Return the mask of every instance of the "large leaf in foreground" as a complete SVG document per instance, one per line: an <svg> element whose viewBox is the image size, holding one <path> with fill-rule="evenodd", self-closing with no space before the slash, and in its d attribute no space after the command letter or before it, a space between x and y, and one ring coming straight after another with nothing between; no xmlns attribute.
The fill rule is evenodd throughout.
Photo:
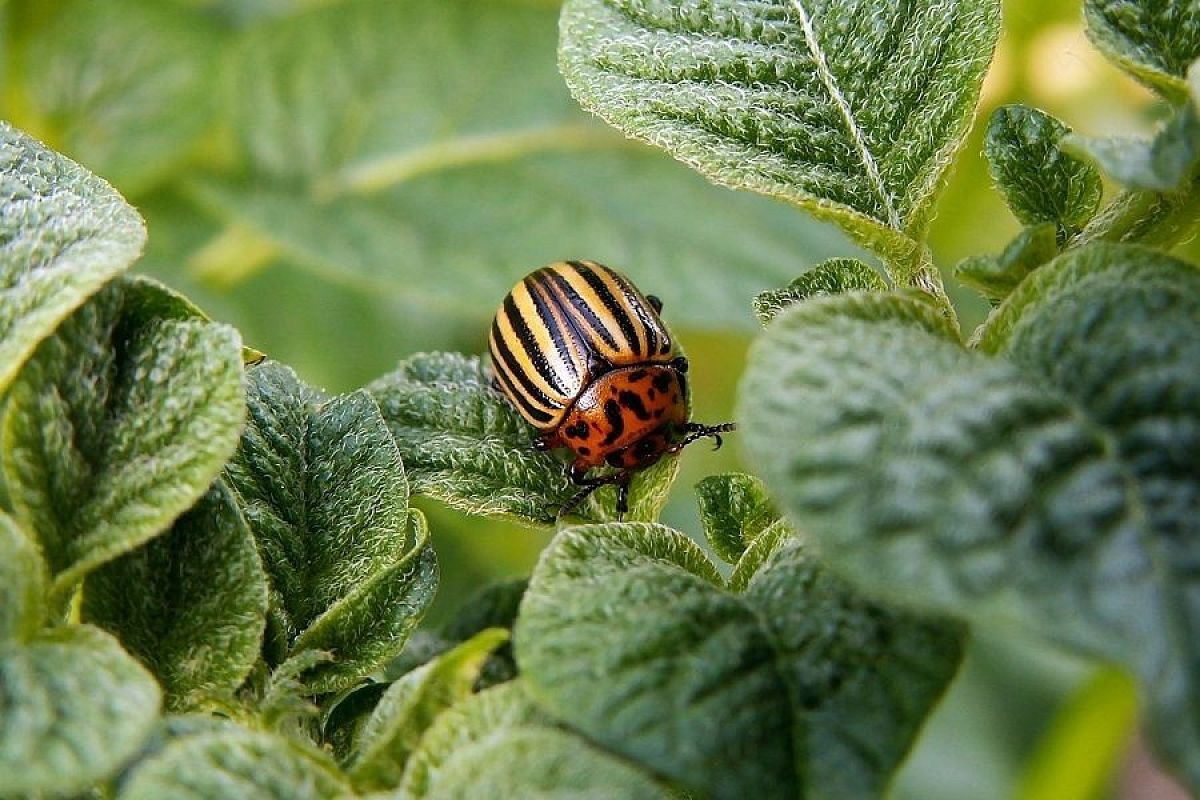
<svg viewBox="0 0 1200 800"><path fill-rule="evenodd" d="M0 386L5 387L41 339L96 290L135 260L145 241L145 228L139 216L109 185L81 167L5 123L0 124L0 243Z"/></svg>
<svg viewBox="0 0 1200 800"><path fill-rule="evenodd" d="M1075 252L1039 269L1002 305L980 340L985 350L1005 350L1012 359L989 358L932 335L925 327L859 299L818 301L782 316L753 352L740 403L747 447L781 505L801 527L821 540L822 554L869 590L989 624L1014 623L1051 640L1129 663L1140 674L1150 698L1150 720L1164 754L1196 785L1200 784L1200 721L1191 667L1197 656L1192 560L1200 509L1200 392L1195 365L1200 362L1200 272L1190 265L1138 247L1099 245ZM804 443L781 450L778 441Z"/></svg>
<svg viewBox="0 0 1200 800"><path fill-rule="evenodd" d="M228 489L218 481L198 503L176 521L167 533L101 567L87 578L82 610L83 618L118 635L125 646L151 668L163 687L167 708L178 710L202 705L206 699L228 700L250 672L261 647L267 602L266 580L252 536Z"/></svg>
<svg viewBox="0 0 1200 800"><path fill-rule="evenodd" d="M0 644L0 796L77 794L110 775L135 754L152 729L158 714L160 692L152 677L110 635L93 628L82 626L53 630L26 644L14 643Z"/></svg>
<svg viewBox="0 0 1200 800"><path fill-rule="evenodd" d="M490 385L491 371L478 358L446 353L417 354L366 388L375 398L402 454L414 492L431 496L472 513L512 516L531 524L552 525L564 503L579 489L565 477L565 461L532 447L536 431L523 420L504 396ZM655 520L676 470L677 459L666 458L635 477L630 490L630 519ZM599 491L576 512L590 519L614 518L615 494L610 487Z"/></svg>
<svg viewBox="0 0 1200 800"><path fill-rule="evenodd" d="M1000 4L989 0L920 1L885 6L864 0L778 0L749 4L726 0L685 6L630 0L569 0L564 9L560 59L568 84L582 104L628 134L660 146L720 184L785 198L839 225L901 268L914 266L941 175L965 134L998 32Z"/></svg>
<svg viewBox="0 0 1200 800"><path fill-rule="evenodd" d="M59 605L79 579L96 567L157 535L202 496L235 447L244 415L240 340L234 329L183 315L180 307L155 284L144 280L120 280L105 288L42 342L13 385L3 421L3 468L16 519L38 540L53 575L52 598Z"/></svg>
<svg viewBox="0 0 1200 800"><path fill-rule="evenodd" d="M435 567L424 536L424 523L408 509L409 487L401 457L373 399L362 391L325 401L284 365L268 362L248 370L248 419L239 450L225 471L258 543L271 588L271 619L266 650L273 665L305 648L335 649L336 662L319 664L308 676L328 691L369 673L398 652L436 586Z"/></svg>
<svg viewBox="0 0 1200 800"><path fill-rule="evenodd" d="M824 572L799 543L778 527L742 594L730 594L711 563L690 539L668 528L640 522L570 527L555 538L535 569L514 633L518 663L531 694L548 712L610 749L682 784L715 798L876 797L883 791L926 715L955 672L962 651L958 626L887 610L857 597L845 584Z"/></svg>

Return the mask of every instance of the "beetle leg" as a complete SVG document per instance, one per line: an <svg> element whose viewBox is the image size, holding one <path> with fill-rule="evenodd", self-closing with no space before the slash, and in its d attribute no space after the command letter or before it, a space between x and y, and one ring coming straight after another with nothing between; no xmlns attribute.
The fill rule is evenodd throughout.
<svg viewBox="0 0 1200 800"><path fill-rule="evenodd" d="M628 498L631 474L628 472L624 472L624 479L617 484L617 498L616 509L619 521L623 518L624 514L628 512Z"/></svg>
<svg viewBox="0 0 1200 800"><path fill-rule="evenodd" d="M701 438L712 437L715 441L714 450L719 449L723 442L720 434L736 430L736 423L726 423L710 426L689 422L679 428L686 434L685 438L668 448L667 452L674 454L693 442Z"/></svg>
<svg viewBox="0 0 1200 800"><path fill-rule="evenodd" d="M662 300L655 295L649 294L644 297L656 313L661 313L663 306Z"/></svg>
<svg viewBox="0 0 1200 800"><path fill-rule="evenodd" d="M624 516L628 509L627 496L629 483L632 477L631 470L625 470L589 478L584 475L586 468L582 468L573 463L568 469L568 475L574 483L584 487L568 500L559 511L560 516L566 515L580 505L597 489L605 485L616 484L618 488L617 507L618 517Z"/></svg>

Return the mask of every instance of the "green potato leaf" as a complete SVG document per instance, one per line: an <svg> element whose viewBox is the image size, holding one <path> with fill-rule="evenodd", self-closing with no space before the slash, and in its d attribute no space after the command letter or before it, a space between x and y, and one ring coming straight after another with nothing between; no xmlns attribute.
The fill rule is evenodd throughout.
<svg viewBox="0 0 1200 800"><path fill-rule="evenodd" d="M1200 55L1200 10L1189 0L1086 0L1084 6L1088 37L1111 60L1140 81L1170 98L1181 98L1186 95L1185 76L1189 67Z"/></svg>
<svg viewBox="0 0 1200 800"><path fill-rule="evenodd" d="M739 473L728 473L704 478L696 486L700 517L708 544L719 557L730 564L736 564L754 540L780 517L769 501L763 483L755 477Z"/></svg>
<svg viewBox="0 0 1200 800"><path fill-rule="evenodd" d="M42 794L59 795L80 793L117 772L124 762L134 756L150 734L158 717L160 691L152 676L109 635L88 625L50 630L24 644L15 642L0 643L0 795L7 797Z"/></svg>
<svg viewBox="0 0 1200 800"><path fill-rule="evenodd" d="M59 611L80 579L96 568L159 534L202 496L235 448L245 412L239 336L233 329L204 320L163 314L164 305L178 309L152 281L123 279L106 287L43 341L11 387L3 422L3 469L16 520L37 539L52 574L51 607Z"/></svg>
<svg viewBox="0 0 1200 800"><path fill-rule="evenodd" d="M993 302L1004 300L1031 272L1055 257L1059 252L1057 224L1044 223L1031 227L1024 228L1005 248L999 255L985 255L968 257L955 266L954 274L961 282L976 289Z"/></svg>
<svg viewBox="0 0 1200 800"><path fill-rule="evenodd" d="M920 245L942 174L966 132L999 29L999 4L990 1L914 2L885 8L859 0L809 0L748 4L728 0L684 5L630 1L569 0L564 8L559 61L571 91L584 106L629 135L662 147L718 184L784 198L838 225L889 261L899 282L907 284L922 258Z"/></svg>
<svg viewBox="0 0 1200 800"><path fill-rule="evenodd" d="M0 218L0 240L6 243L0 256L0 389L5 388L40 341L52 332L59 323L109 280L126 269L138 257L147 236L142 220L112 187L86 170L5 123L0 123L0 205L5 209Z"/></svg>
<svg viewBox="0 0 1200 800"><path fill-rule="evenodd" d="M622 756L712 798L879 797L915 737L918 728L954 674L961 656L961 631L954 625L886 610L857 597L847 585L825 574L790 535L772 536L777 549L749 579L742 594L729 594L713 566L690 539L668 528L639 522L569 527L556 537L536 567L514 631L517 659L530 694L548 713ZM861 740L865 729L881 735L868 745Z"/></svg>
<svg viewBox="0 0 1200 800"><path fill-rule="evenodd" d="M423 612L436 586L436 560L428 545L423 517L408 508L409 484L400 455L373 399L362 391L327 400L300 381L289 368L269 361L248 369L249 419L236 455L225 471L260 550L270 586L269 626L265 646L268 661L275 666L306 649L330 651L335 658L303 671L314 691L335 691L357 681L394 657Z"/></svg>
<svg viewBox="0 0 1200 800"><path fill-rule="evenodd" d="M886 291L888 287L877 271L858 259L846 258L835 258L824 261L794 280L785 288L769 290L756 296L753 302L755 314L761 325L766 326L783 308L812 296L841 293L851 291Z"/></svg>
<svg viewBox="0 0 1200 800"><path fill-rule="evenodd" d="M254 540L229 490L219 480L194 507L178 519L167 533L99 568L86 579L82 612L83 618L118 635L126 648L153 671L163 688L166 708L177 711L203 707L208 700L227 701L244 681L257 659L261 646L267 606L267 583Z"/></svg>
<svg viewBox="0 0 1200 800"><path fill-rule="evenodd" d="M25 642L41 628L45 612L46 567L33 541L9 515L0 512L0 643L16 640Z"/></svg>

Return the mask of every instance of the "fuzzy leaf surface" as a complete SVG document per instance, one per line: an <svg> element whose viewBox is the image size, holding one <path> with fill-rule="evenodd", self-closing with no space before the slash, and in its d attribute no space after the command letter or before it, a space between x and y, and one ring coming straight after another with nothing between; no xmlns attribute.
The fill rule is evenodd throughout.
<svg viewBox="0 0 1200 800"><path fill-rule="evenodd" d="M690 539L668 528L640 522L570 527L556 537L535 569L514 633L518 661L531 696L550 713L610 749L685 786L715 798L823 796L877 798L912 741L917 729L954 673L961 654L960 633L956 626L894 615L859 598L843 583L818 577L820 570L784 536L774 539L782 548L755 573L741 596L729 593L710 562ZM864 729L888 734L867 747L860 740Z"/></svg>
<svg viewBox="0 0 1200 800"><path fill-rule="evenodd" d="M7 797L46 793L54 795L80 793L116 772L125 761L135 755L157 720L161 693L152 676L109 635L88 625L51 630L26 643L0 643L0 795Z"/></svg>
<svg viewBox="0 0 1200 800"><path fill-rule="evenodd" d="M393 683L380 700L359 733L357 757L348 770L359 791L392 788L400 782L406 761L416 748L421 737L439 714L470 695L485 663L493 650L508 639L508 632L500 627L485 630Z"/></svg>
<svg viewBox="0 0 1200 800"><path fill-rule="evenodd" d="M769 290L756 296L753 305L756 316L763 326L767 325L783 308L812 296L841 293L851 291L885 291L889 288L877 271L858 259L846 258L835 258L824 261L794 280L785 288Z"/></svg>
<svg viewBox="0 0 1200 800"><path fill-rule="evenodd" d="M275 665L306 647L335 651L336 662L319 665L314 673L324 673L323 687L369 673L399 651L412 621L405 614L424 607L419 598L436 583L432 552L424 553L423 522L413 518L408 508L409 487L401 457L373 399L362 391L325 401L319 393L302 383L290 368L270 361L248 369L248 419L237 454L225 470L261 552L272 594L266 653ZM384 596L411 600L389 608Z"/></svg>
<svg viewBox="0 0 1200 800"><path fill-rule="evenodd" d="M200 498L234 450L245 412L239 335L233 329L201 320L160 316L162 297L152 281L120 281L107 286L44 340L12 386L3 422L3 469L15 516L20 524L37 537L53 576L52 604L59 604L86 573L157 535Z"/></svg>
<svg viewBox="0 0 1200 800"><path fill-rule="evenodd" d="M579 489L566 478L565 463L557 454L540 452L531 446L537 432L523 420L504 396L490 385L491 371L479 358L450 353L426 353L401 362L395 371L370 384L366 389L374 396L399 448L415 492L439 499L454 507L474 513L513 517L530 524L553 525L559 510ZM631 485L629 519L656 519L676 470L677 459L667 457L635 477ZM598 491L576 513L591 519L615 518L615 491L607 488Z"/></svg>
<svg viewBox="0 0 1200 800"><path fill-rule="evenodd" d="M145 226L137 213L108 183L5 123L0 123L0 204L6 212L0 218L0 370L0 389L7 385L37 345L58 323L113 277L125 270L138 256L146 240Z"/></svg>
<svg viewBox="0 0 1200 800"><path fill-rule="evenodd" d="M8 514L0 512L0 643L27 640L40 629L45 611L44 598L46 579L46 567L33 541Z"/></svg>
<svg viewBox="0 0 1200 800"><path fill-rule="evenodd" d="M1057 241L1058 229L1054 223L1045 223L1025 228L997 255L985 255L968 257L955 266L954 276L965 284L979 291L991 301L1000 301L1006 298L1031 272L1055 257L1059 249Z"/></svg>
<svg viewBox="0 0 1200 800"><path fill-rule="evenodd" d="M1088 37L1109 58L1139 80L1169 97L1181 97L1186 93L1185 76L1189 67L1200 55L1200 11L1191 0L1086 0L1084 6Z"/></svg>
<svg viewBox="0 0 1200 800"><path fill-rule="evenodd" d="M708 544L721 559L735 565L753 540L778 519L778 513L771 504L761 480L739 472L704 477L695 487L701 521Z"/></svg>
<svg viewBox="0 0 1200 800"><path fill-rule="evenodd" d="M786 282L811 260L846 253L850 246L832 227L797 219L793 210L777 202L718 189L658 152L632 144L576 108L557 71L558 7L544 3L449 0L437 3L352 0L254 26L240 43L230 69L239 82L233 125L252 178L245 181L195 181L191 194L221 221L250 230L281 255L286 265L421 314L484 326L510 286L536 267L561 258L591 257L625 270L643 290L663 296L671 323L752 328L746 305L756 292Z"/></svg>
<svg viewBox="0 0 1200 800"><path fill-rule="evenodd" d="M1095 168L1060 148L1060 141L1071 132L1065 124L1039 109L1021 105L1007 105L996 110L989 121L985 143L985 150L992 178L1000 189L1014 215L1025 225L1034 226L1043 223L1054 223L1067 232L1081 229L1097 211L1102 193L1101 177Z"/></svg>
<svg viewBox="0 0 1200 800"><path fill-rule="evenodd" d="M117 635L128 650L150 668L164 689L166 708L177 711L204 706L205 699L229 699L248 675L261 649L267 606L267 580L251 534L229 490L219 480L194 507L178 519L167 533L99 568L87 578L82 609L83 618Z"/></svg>
<svg viewBox="0 0 1200 800"><path fill-rule="evenodd" d="M137 768L119 793L120 800L157 800L168 797L178 800L207 800L218 797L236 797L248 800L316 800L349 795L349 783L329 757L319 751L270 733L239 729L188 736L175 740Z"/></svg>
<svg viewBox="0 0 1200 800"><path fill-rule="evenodd" d="M409 761L399 795L406 798L474 798L482 796L561 798L575 800L600 800L613 797L660 800L673 796L635 769L591 746L579 736L551 726L548 718L530 701L520 680L480 692L459 703L437 717Z"/></svg>
<svg viewBox="0 0 1200 800"><path fill-rule="evenodd" d="M219 29L203 11L170 3L143 4L137 0L111 0L100 5L86 0L70 0L34 31L25 53L25 68L21 73L31 112L45 121L62 150L133 195L158 182L194 153L200 137L214 125L213 71L217 63Z"/></svg>
<svg viewBox="0 0 1200 800"><path fill-rule="evenodd" d="M581 104L627 134L659 146L719 184L784 198L839 224L855 238L893 262L910 263L927 224L940 177L966 131L999 30L999 3L913 1L884 8L862 0L779 0L750 4L728 0L680 5L636 0L570 0L564 7L559 61L569 86Z"/></svg>

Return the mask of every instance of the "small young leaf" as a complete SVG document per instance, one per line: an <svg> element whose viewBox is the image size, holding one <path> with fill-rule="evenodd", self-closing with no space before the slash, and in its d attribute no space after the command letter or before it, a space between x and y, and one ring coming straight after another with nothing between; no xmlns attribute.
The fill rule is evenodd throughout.
<svg viewBox="0 0 1200 800"><path fill-rule="evenodd" d="M474 513L512 517L529 524L549 525L554 523L560 509L579 489L566 478L565 463L552 454L540 452L531 446L537 432L523 421L504 396L490 385L491 371L477 358L448 353L433 353L416 355L366 388L375 398L402 454L414 492L439 499L454 507ZM676 459L667 457L635 477L630 490L630 518L647 519L656 517L676 469ZM615 518L614 494L610 488L578 511L593 519Z"/></svg>
<svg viewBox="0 0 1200 800"><path fill-rule="evenodd" d="M754 311L760 323L765 326L784 308L809 297L827 294L837 294L852 291L886 291L888 287L877 271L858 259L846 258L833 258L819 264L793 281L785 288L765 291L756 296L753 302Z"/></svg>
<svg viewBox="0 0 1200 800"><path fill-rule="evenodd" d="M66 152L130 193L143 192L193 153L201 135L212 127L218 31L208 14L179 4L161 3L146 4L137 0L107 0L103 5L84 0L70 0L50 16L47 24L36 29L25 50L25 69L20 71L31 112L46 120Z"/></svg>
<svg viewBox="0 0 1200 800"><path fill-rule="evenodd" d="M325 401L284 365L268 361L248 369L250 422L243 431L241 447L225 470L260 549L272 592L266 654L273 666L305 648L331 651L336 660L319 664L306 678L322 691L335 691L373 671L398 653L436 585L436 564L424 538L424 519L408 510L409 486L400 455L373 399L362 391Z"/></svg>
<svg viewBox="0 0 1200 800"><path fill-rule="evenodd" d="M406 761L415 749L421 737L439 714L470 695L484 664L493 650L508 639L508 632L501 628L489 628L423 666L407 674L390 686L361 730L358 739L358 752L348 771L357 789L361 791L380 790L396 786L402 777Z"/></svg>
<svg viewBox="0 0 1200 800"><path fill-rule="evenodd" d="M707 476L696 485L700 517L708 544L717 555L729 564L736 564L750 544L779 517L771 505L762 482L752 476L738 473Z"/></svg>
<svg viewBox="0 0 1200 800"><path fill-rule="evenodd" d="M246 800L321 800L350 795L349 783L329 757L317 750L266 732L236 729L189 736L175 740L136 768L122 789L119 800L203 800L234 796Z"/></svg>
<svg viewBox="0 0 1200 800"><path fill-rule="evenodd" d="M1110 176L1129 188L1160 192L1173 192L1181 190L1195 176L1200 159L1200 114L1197 110L1197 99L1177 109L1176 113L1151 140L1129 137L1113 137L1101 138L1072 135L1065 141L1069 150L1076 151L1092 159Z"/></svg>
<svg viewBox="0 0 1200 800"><path fill-rule="evenodd" d="M581 104L631 136L656 144L719 184L785 198L842 226L848 233L892 262L906 285L942 174L967 128L999 29L999 3L988 1L918 2L884 8L862 0L747 4L724 0L680 7L623 0L571 0L563 7L560 66L572 91Z"/></svg>
<svg viewBox="0 0 1200 800"><path fill-rule="evenodd" d="M6 387L37 344L89 296L135 261L147 237L142 219L107 183L8 125L0 121L0 206L6 211L0 218L0 241L4 242L0 265L0 387Z"/></svg>
<svg viewBox="0 0 1200 800"><path fill-rule="evenodd" d="M152 729L158 716L160 692L152 677L109 635L88 625L51 630L25 644L10 642L0 644L0 796L76 794L115 773L124 762L134 756Z"/></svg>
<svg viewBox="0 0 1200 800"><path fill-rule="evenodd" d="M1036 226L1024 228L1005 248L999 256L980 256L968 257L956 265L954 274L961 282L978 290L991 301L999 301L1004 299L1034 270L1055 257L1059 250L1057 239L1058 229L1055 224L1045 223Z"/></svg>
<svg viewBox="0 0 1200 800"><path fill-rule="evenodd" d="M157 317L161 299L153 282L121 280L105 288L42 342L11 388L3 423L3 467L16 519L37 538L53 575L52 608L60 608L79 580L90 571L155 536L201 497L234 449L245 412L239 338L232 328L200 320Z"/></svg>
<svg viewBox="0 0 1200 800"><path fill-rule="evenodd" d="M475 694L444 712L434 721L409 760L398 795L415 800L423 798L535 797L566 800L580 798L630 798L662 800L675 796L626 764L596 749L580 737L550 725L550 720L531 702L519 680Z"/></svg>
<svg viewBox="0 0 1200 800"><path fill-rule="evenodd" d="M242 683L259 655L267 606L267 581L253 539L228 489L219 480L192 509L179 518L166 534L94 571L86 580L82 610L83 618L118 635L126 648L154 672L164 690L167 709L203 708L206 700L228 698Z"/></svg>
<svg viewBox="0 0 1200 800"><path fill-rule="evenodd" d="M0 645L12 640L26 641L39 631L44 620L44 599L46 579L46 567L33 541L8 514L0 512Z"/></svg>
<svg viewBox="0 0 1200 800"><path fill-rule="evenodd" d="M543 554L524 598L514 637L523 683L547 711L606 747L713 798L877 797L913 740L918 727L954 673L961 654L958 628L892 613L856 597L846 585L824 575L789 536L777 539L779 548L751 578L743 595L725 593L716 571L690 539L663 526L623 523L569 528L559 534ZM886 732L867 754L861 751L863 728Z"/></svg>
<svg viewBox="0 0 1200 800"><path fill-rule="evenodd" d="M1041 223L1054 223L1067 233L1078 230L1088 222L1099 207L1102 191L1100 175L1091 165L1074 157L1060 147L1060 141L1071 132L1066 125L1045 112L1024 105L1008 105L995 110L989 122L985 143L985 150L992 178L1000 189L1014 215L1026 226L1035 226Z"/></svg>
<svg viewBox="0 0 1200 800"><path fill-rule="evenodd" d="M1084 5L1088 36L1095 45L1117 64L1136 78L1170 98L1181 98L1186 94L1185 77L1188 68L1200 55L1200 16L1191 0L1086 0Z"/></svg>
<svg viewBox="0 0 1200 800"><path fill-rule="evenodd" d="M487 628L498 627L511 630L517 617L520 602L528 585L527 577L490 584L469 597L455 615L441 629L441 634L451 641L463 641ZM481 689L513 679L518 673L510 642L506 641L493 651L482 669L475 689Z"/></svg>

